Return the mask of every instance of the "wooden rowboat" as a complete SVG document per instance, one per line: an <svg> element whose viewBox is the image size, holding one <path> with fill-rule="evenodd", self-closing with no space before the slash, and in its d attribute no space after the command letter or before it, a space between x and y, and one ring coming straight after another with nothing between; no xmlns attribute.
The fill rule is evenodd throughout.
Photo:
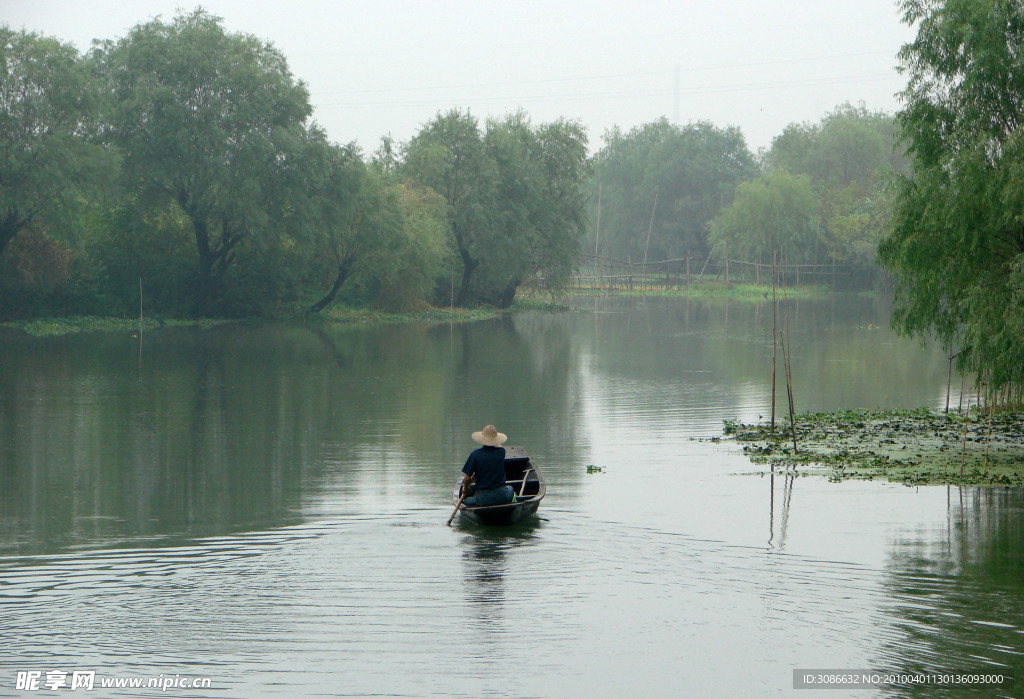
<svg viewBox="0 0 1024 699"><path fill-rule="evenodd" d="M477 524L492 525L511 525L535 515L540 503L546 492L546 486L544 480L532 458L520 447L506 447L505 463L506 483L514 489L516 495L514 503L499 505L468 507L459 503L461 492L458 484L453 493L453 501L464 519Z"/></svg>

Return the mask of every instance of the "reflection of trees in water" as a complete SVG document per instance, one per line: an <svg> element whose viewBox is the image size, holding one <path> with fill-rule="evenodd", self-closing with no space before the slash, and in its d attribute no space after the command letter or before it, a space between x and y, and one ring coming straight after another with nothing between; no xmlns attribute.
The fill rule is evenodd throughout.
<svg viewBox="0 0 1024 699"><path fill-rule="evenodd" d="M597 297L592 303L591 332L578 338L581 348L593 357L593 368L603 375L652 384L682 384L687 391L681 398L697 395L714 404L731 407L749 402L749 386L763 387L765 403L771 388L771 301L743 301L666 298ZM843 406L912 407L936 404L946 385L945 364L939 347L923 353L918 342L898 338L888 327L889 308L872 297L839 296L826 299L788 298L789 325L794 352L793 379L798 410L827 409Z"/></svg>
<svg viewBox="0 0 1024 699"><path fill-rule="evenodd" d="M325 486L345 495L380 485L384 471L392 471L395 480L423 494L432 483L440 504L472 443L468 436L482 415L497 413L495 421L518 425L524 413L547 427L543 416L571 414L566 406L570 356L568 334L527 324L522 330L507 318L450 330L449 326L229 325L204 330L169 328L147 334L141 357L137 340L118 333L80 335L57 339L19 338L5 342L5 360L0 366L0 549L32 552L153 537L218 535L297 522L304 502ZM516 430L533 452L544 451L536 431ZM465 362L452 360L464 354L473 357Z"/></svg>
<svg viewBox="0 0 1024 699"><path fill-rule="evenodd" d="M6 366L15 368L0 375L0 392L5 398L1 423L19 425L7 444L0 524L4 547L25 552L171 536L205 536L276 526L296 521L307 454L316 453L316 428L303 404L307 397L301 370L282 370L273 356L282 347L257 329L163 330L148 335L140 358L137 345L120 333L68 337L57 341L32 339L8 350Z"/></svg>
<svg viewBox="0 0 1024 699"><path fill-rule="evenodd" d="M1024 629L1024 494L1022 489L948 488L948 518L943 530L895 541L884 585L893 605L887 616L894 619L894 628L880 654L878 668L905 671L936 671L1017 668L1017 682L1022 681L1021 636ZM919 688L892 691L924 696L930 693Z"/></svg>

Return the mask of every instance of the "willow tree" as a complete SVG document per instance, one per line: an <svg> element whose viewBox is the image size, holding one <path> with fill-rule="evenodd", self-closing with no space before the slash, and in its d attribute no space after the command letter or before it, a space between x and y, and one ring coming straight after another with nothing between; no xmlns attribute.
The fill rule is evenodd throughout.
<svg viewBox="0 0 1024 699"><path fill-rule="evenodd" d="M98 131L100 92L97 82L75 48L58 40L0 26L0 257L19 233L42 222L44 216L54 220L80 206L96 185L112 176L115 163L110 153L99 146L94 138Z"/></svg>
<svg viewBox="0 0 1024 699"><path fill-rule="evenodd" d="M769 260L778 252L791 264L813 262L814 250L819 237L818 200L809 178L804 175L793 175L783 170L775 170L737 186L733 201L711 222L710 243L732 255L744 258Z"/></svg>
<svg viewBox="0 0 1024 699"><path fill-rule="evenodd" d="M109 120L113 140L124 149L126 182L145 199L176 203L192 223L197 259L193 315L217 311L229 273L236 264L239 247L275 234L275 212L268 206L273 190L289 180L281 175L298 155L294 147L304 141L302 132L311 113L306 85L292 77L284 57L274 46L250 35L226 33L220 19L198 9L167 22L157 19L135 27L123 40L103 46L99 54L114 97Z"/></svg>
<svg viewBox="0 0 1024 699"><path fill-rule="evenodd" d="M492 231L496 245L487 256L480 278L488 284L480 291L488 301L504 308L511 304L520 284L539 274L550 286L560 287L567 281L578 260L585 227L585 198L582 186L588 167L587 138L581 125L574 121L560 120L534 127L525 113L517 112L498 120L489 120L484 140L488 154L494 164Z"/></svg>
<svg viewBox="0 0 1024 699"><path fill-rule="evenodd" d="M431 188L446 200L452 248L462 262L461 281L455 296L455 303L478 301L505 306L512 302L519 284L538 273L553 282L567 278L577 259L584 227L583 183L587 172L587 140L583 128L576 122L560 120L535 127L521 111L487 123L485 132L473 116L456 110L437 115L409 142L401 172L406 180Z"/></svg>
<svg viewBox="0 0 1024 699"><path fill-rule="evenodd" d="M493 210L493 162L488 158L478 120L469 113L451 110L434 116L407 145L402 171L405 178L435 190L447 203L449 224L454 248L462 263L461 278L454 301L461 305L468 300L474 275L493 243L492 222L487 213Z"/></svg>
<svg viewBox="0 0 1024 699"><path fill-rule="evenodd" d="M679 258L690 253L707 254L710 222L722 208L730 203L737 185L756 175L754 159L740 130L735 127L720 128L708 122L691 123L684 126L671 124L665 118L633 128L625 134L617 127L604 135L605 144L595 156L591 198L591 221L597 222L600 208L600 230L595 226L587 247L603 255L612 255L633 260Z"/></svg>
<svg viewBox="0 0 1024 699"><path fill-rule="evenodd" d="M904 21L917 27L916 39L901 50L902 69L910 77L903 95L906 106L899 116L912 161L910 173L899 181L891 232L880 247L880 260L892 271L897 286L893 323L900 331L924 337L934 335L958 354L960 369L986 376L994 388L1024 385L1024 129L1024 12L1019 3L1002 0L903 0Z"/></svg>
<svg viewBox="0 0 1024 699"><path fill-rule="evenodd" d="M359 296L361 300L401 311L430 300L448 254L445 203L434 191L411 184L397 182L387 167L377 161L368 167L355 144L340 146L324 142L309 153L309 205L300 223L307 230L312 252L305 264L312 281L310 286L318 292L317 300L307 309L312 313L320 312L336 301L343 290Z"/></svg>

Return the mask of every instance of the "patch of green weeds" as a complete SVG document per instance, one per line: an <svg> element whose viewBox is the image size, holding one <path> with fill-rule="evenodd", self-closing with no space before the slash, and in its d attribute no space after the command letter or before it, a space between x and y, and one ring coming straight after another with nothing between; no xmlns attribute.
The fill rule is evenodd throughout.
<svg viewBox="0 0 1024 699"><path fill-rule="evenodd" d="M796 468L826 475L832 480L884 477L891 481L913 484L1024 485L1024 413L1006 413L989 419L974 412L965 415L937 413L923 407L915 410L868 411L854 410L802 414L795 417L797 449L793 449L790 425L779 421L774 429L767 423L745 424L731 420L725 422L723 431L726 436L743 444L743 452L755 463L769 464L774 468Z"/></svg>

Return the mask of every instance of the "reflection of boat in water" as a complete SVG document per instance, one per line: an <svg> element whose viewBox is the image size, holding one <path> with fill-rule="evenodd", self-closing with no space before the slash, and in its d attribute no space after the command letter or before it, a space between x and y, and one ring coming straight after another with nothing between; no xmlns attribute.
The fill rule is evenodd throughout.
<svg viewBox="0 0 1024 699"><path fill-rule="evenodd" d="M468 507L460 502L460 487L456 486L453 495L453 501L464 518L475 523L489 525L507 525L514 524L536 514L539 505L546 492L546 485L532 458L520 447L506 447L505 466L506 484L512 487L515 492L515 499L512 503L499 505Z"/></svg>

